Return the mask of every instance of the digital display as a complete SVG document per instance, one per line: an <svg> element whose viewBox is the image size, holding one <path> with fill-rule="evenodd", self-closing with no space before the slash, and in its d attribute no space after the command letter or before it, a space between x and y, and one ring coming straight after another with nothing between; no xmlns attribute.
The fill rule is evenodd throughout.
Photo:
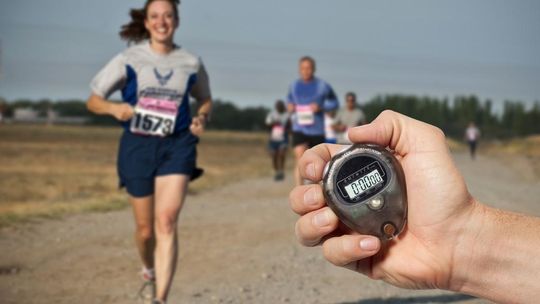
<svg viewBox="0 0 540 304"><path fill-rule="evenodd" d="M348 195L350 199L354 199L365 192L373 188L384 181L378 170L375 169L369 173L363 176L349 184L344 187L344 188Z"/></svg>

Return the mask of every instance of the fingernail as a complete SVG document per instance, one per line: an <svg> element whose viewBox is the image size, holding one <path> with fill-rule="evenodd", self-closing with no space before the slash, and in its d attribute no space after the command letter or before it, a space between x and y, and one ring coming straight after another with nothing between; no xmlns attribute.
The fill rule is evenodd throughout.
<svg viewBox="0 0 540 304"><path fill-rule="evenodd" d="M360 248L363 250L368 251L372 251L377 249L378 247L378 240L374 238L368 237L370 238L363 238L360 242Z"/></svg>
<svg viewBox="0 0 540 304"><path fill-rule="evenodd" d="M316 205L317 203L317 199L318 197L316 189L312 188L308 190L307 190L304 195L304 203L309 206Z"/></svg>
<svg viewBox="0 0 540 304"><path fill-rule="evenodd" d="M308 177L310 177L314 179L316 176L315 169L315 165L312 163L311 163L307 165L306 170L306 175L307 173Z"/></svg>
<svg viewBox="0 0 540 304"><path fill-rule="evenodd" d="M319 213L314 216L313 221L314 224L319 227L323 227L329 225L330 221L329 214L328 216L328 211L324 211Z"/></svg>

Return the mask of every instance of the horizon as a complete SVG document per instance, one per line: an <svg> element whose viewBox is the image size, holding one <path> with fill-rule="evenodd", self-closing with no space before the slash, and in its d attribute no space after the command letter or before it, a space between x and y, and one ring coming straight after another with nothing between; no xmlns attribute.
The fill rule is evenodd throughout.
<svg viewBox="0 0 540 304"><path fill-rule="evenodd" d="M409 2L374 3L367 1L342 1L331 3L320 1L299 0L282 4L253 3L248 0L234 0L223 3L216 0L182 1L181 7L181 25L175 36L176 42L202 57L209 72L214 98L232 102L238 106L271 106L275 100L284 98L290 82L297 78L297 59L306 53L316 58L318 66L317 76L331 83L342 102L346 91L355 91L361 103L378 95L399 94L453 99L457 96L476 95L481 101L492 100L495 109L500 109L505 100L521 101L530 106L540 100L540 60L537 55L540 51L540 39L536 32L540 25L540 3L533 1L508 2L483 0L470 3L463 0L434 3L424 0ZM10 101L18 99L86 100L90 93L88 85L91 79L108 60L126 47L116 35L122 23L127 22L128 10L135 3L126 0L110 3L103 0L78 2L59 0L53 4L32 0L0 4L0 96ZM144 1L137 1L135 6L141 6Z"/></svg>

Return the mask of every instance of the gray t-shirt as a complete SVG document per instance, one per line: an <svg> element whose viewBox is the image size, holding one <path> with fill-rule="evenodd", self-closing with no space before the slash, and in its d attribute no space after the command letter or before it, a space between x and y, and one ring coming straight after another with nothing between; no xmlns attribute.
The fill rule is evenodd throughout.
<svg viewBox="0 0 540 304"><path fill-rule="evenodd" d="M106 99L115 91L121 90L123 101L135 106L141 98L150 98L175 102L178 109L178 113L174 130L188 129L191 119L189 105L189 95L199 101L211 98L208 76L200 58L180 47L176 47L169 54L163 55L157 53L152 50L148 41L146 41L128 48L116 56L95 76L90 85L92 92L97 95ZM125 128L129 129L130 121L124 123Z"/></svg>
<svg viewBox="0 0 540 304"><path fill-rule="evenodd" d="M349 128L355 127L361 125L365 123L365 116L362 110L356 108L352 111L345 108L339 110L336 116L335 123L341 125L341 124L345 125ZM338 133L338 143L345 144L350 143L347 136L347 131Z"/></svg>

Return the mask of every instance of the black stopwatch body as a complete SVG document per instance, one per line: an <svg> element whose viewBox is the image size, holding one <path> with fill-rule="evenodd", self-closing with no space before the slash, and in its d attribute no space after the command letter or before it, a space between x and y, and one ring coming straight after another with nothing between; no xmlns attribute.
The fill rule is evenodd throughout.
<svg viewBox="0 0 540 304"><path fill-rule="evenodd" d="M356 144L335 155L327 165L323 178L323 190L325 198L328 204L340 219L344 223L350 228L362 234L374 235L383 240L388 240L397 236L403 229L405 225L407 212L407 197L405 179L402 167L392 153L378 145L368 144Z"/></svg>

